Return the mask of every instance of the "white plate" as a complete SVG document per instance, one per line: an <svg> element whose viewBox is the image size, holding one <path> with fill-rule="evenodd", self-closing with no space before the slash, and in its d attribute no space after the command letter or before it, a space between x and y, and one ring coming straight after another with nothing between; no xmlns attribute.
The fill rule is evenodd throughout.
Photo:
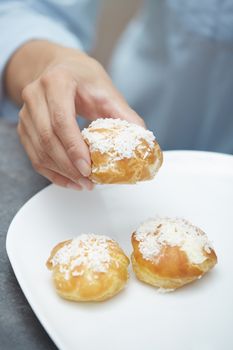
<svg viewBox="0 0 233 350"><path fill-rule="evenodd" d="M233 261L233 157L214 153L173 151L165 153L164 165L154 181L131 186L97 186L93 192L78 192L62 189L53 185L45 189L32 198L18 213L10 226L7 238L7 252L17 278L30 305L48 333L61 350L117 350L121 349L148 350L206 350L233 349L233 275L232 271ZM45 262L51 249L56 243L84 232L99 233L109 235L117 240L127 253L131 252L130 241L131 233L141 221L156 214L160 215L185 217L204 229L214 244L220 262L207 276L191 285L170 294L158 294L154 288L136 281L132 273L126 289L113 299L100 303L74 303L60 299L56 294L51 283L50 272L45 269Z"/></svg>

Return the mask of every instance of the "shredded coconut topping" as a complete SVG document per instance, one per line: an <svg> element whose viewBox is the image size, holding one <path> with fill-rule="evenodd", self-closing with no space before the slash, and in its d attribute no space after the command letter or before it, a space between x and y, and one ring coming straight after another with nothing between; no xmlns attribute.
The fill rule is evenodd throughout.
<svg viewBox="0 0 233 350"><path fill-rule="evenodd" d="M190 261L194 264L199 264L206 260L207 258L203 252L210 253L212 246L206 234L186 220L178 218L173 219L169 218L156 218L154 219L150 219L144 222L137 230L135 236L136 240L139 241L139 249L145 259L148 260L155 261L164 245L175 246L179 246L181 250L186 253Z"/></svg>
<svg viewBox="0 0 233 350"><path fill-rule="evenodd" d="M71 273L74 276L80 276L84 274L84 269L89 269L94 272L106 272L109 267L109 263L111 259L108 248L109 241L113 241L108 237L103 235L87 234L83 234L78 237L74 239L69 243L65 245L60 249L59 249L51 260L53 267L59 265L59 271L65 275L65 279L69 279ZM75 269L79 268L78 271Z"/></svg>
<svg viewBox="0 0 233 350"><path fill-rule="evenodd" d="M91 123L88 128L83 129L82 134L85 140L87 140L91 151L99 151L101 154L106 153L116 154L117 159L130 158L133 156L133 153L140 144L142 140L145 140L151 150L154 148L154 143L155 137L151 131L147 130L142 127L135 124L129 123L127 121L119 119L103 118L99 118Z"/></svg>

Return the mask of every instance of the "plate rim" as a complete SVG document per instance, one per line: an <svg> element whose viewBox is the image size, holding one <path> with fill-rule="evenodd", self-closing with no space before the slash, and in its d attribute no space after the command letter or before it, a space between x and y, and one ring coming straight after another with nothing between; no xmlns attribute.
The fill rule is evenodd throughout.
<svg viewBox="0 0 233 350"><path fill-rule="evenodd" d="M18 267L13 255L12 255L10 246L11 242L11 229L14 223L17 218L21 213L29 204L32 200L36 200L38 196L42 194L42 192L47 190L53 187L59 187L53 184L50 184L35 194L24 203L19 209L14 216L11 222L7 231L6 237L6 241L5 245L7 254L9 260L16 279L22 291L34 314L37 318L51 339L58 348L59 349L67 349L66 344L63 344L62 340L57 335L57 333L53 331L53 327L47 320L40 311L40 309L37 305L37 303L32 300L29 295L32 294L28 288L26 283L23 284L24 278ZM169 150L163 152L165 157L177 157L186 156L191 153L192 157L206 159L204 158L208 157L225 160L229 160L233 163L233 155L224 153L214 152L201 151L189 150Z"/></svg>

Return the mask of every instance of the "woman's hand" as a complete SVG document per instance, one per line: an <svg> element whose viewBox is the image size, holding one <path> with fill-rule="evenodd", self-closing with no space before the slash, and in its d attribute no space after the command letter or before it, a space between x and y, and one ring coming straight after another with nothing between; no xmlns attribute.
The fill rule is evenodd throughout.
<svg viewBox="0 0 233 350"><path fill-rule="evenodd" d="M76 120L76 114L81 115L90 120L102 117L120 118L143 125L143 121L127 104L123 98L114 87L110 79L100 64L95 60L77 50L69 49L45 42L29 42L20 50L27 52L17 52L10 62L6 72L8 90L15 100L24 103L19 114L18 132L22 143L30 159L35 170L57 185L79 189L83 188L92 189L93 183L87 178L91 171L91 163L88 148L83 139ZM21 92L22 102L17 95L18 91L14 91L14 81L12 75L21 61L25 72L24 76L19 77L20 81L16 85ZM40 55L36 58L37 45L45 51L48 44L52 60L43 57L33 70L33 62L32 57L38 62ZM34 55L30 52L28 45L33 49ZM51 45L55 49L51 51Z"/></svg>

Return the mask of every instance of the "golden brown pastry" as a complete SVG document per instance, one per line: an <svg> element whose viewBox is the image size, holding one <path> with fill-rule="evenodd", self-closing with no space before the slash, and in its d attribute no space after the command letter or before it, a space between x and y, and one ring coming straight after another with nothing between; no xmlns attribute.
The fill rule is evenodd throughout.
<svg viewBox="0 0 233 350"><path fill-rule="evenodd" d="M132 238L133 252L131 258L134 271L138 279L149 284L162 289L164 291L171 291L195 280L200 278L213 267L217 262L217 257L207 236L204 232L187 221L182 219L159 218L150 219L145 222L133 233Z"/></svg>
<svg viewBox="0 0 233 350"><path fill-rule="evenodd" d="M55 246L51 253L46 265L53 273L53 280L57 293L63 298L76 301L100 301L108 299L120 292L127 282L128 276L127 268L129 264L129 260L117 243L108 237L102 235L88 234L83 234L74 239L62 242Z"/></svg>
<svg viewBox="0 0 233 350"><path fill-rule="evenodd" d="M92 164L92 172L90 178L93 182L101 184L126 184L135 183L139 181L149 180L153 178L161 166L163 158L161 149L152 132L145 129L135 124L129 123L125 120L108 118L104 119L101 118L94 121L85 129L82 132L83 137L89 147Z"/></svg>

